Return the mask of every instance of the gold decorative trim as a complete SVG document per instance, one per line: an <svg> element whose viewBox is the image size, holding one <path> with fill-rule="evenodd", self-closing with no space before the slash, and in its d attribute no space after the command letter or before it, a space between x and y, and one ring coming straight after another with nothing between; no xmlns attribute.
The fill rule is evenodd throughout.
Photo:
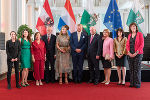
<svg viewBox="0 0 150 100"><path fill-rule="evenodd" d="M37 7L34 8L36 12L37 11L40 9Z"/></svg>
<svg viewBox="0 0 150 100"><path fill-rule="evenodd" d="M26 5L28 2L28 0L26 0Z"/></svg>

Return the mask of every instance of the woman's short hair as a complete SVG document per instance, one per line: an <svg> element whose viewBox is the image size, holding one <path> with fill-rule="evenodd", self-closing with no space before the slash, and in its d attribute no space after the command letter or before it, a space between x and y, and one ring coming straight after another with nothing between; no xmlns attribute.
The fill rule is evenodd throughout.
<svg viewBox="0 0 150 100"><path fill-rule="evenodd" d="M136 34L138 32L138 28L137 24L133 22L133 24L132 22L129 26L129 32L132 33L131 26L134 25L136 26Z"/></svg>
<svg viewBox="0 0 150 100"><path fill-rule="evenodd" d="M103 33L104 31L108 33L108 36L110 36L110 32L109 29L105 29L104 28Z"/></svg>
<svg viewBox="0 0 150 100"><path fill-rule="evenodd" d="M122 32L122 37L124 37L124 33L123 29L119 28L118 28L116 32L117 38L118 36L118 32Z"/></svg>
<svg viewBox="0 0 150 100"><path fill-rule="evenodd" d="M40 32L36 32L34 35L34 40L36 40L37 33L38 34L42 35L40 33Z"/></svg>

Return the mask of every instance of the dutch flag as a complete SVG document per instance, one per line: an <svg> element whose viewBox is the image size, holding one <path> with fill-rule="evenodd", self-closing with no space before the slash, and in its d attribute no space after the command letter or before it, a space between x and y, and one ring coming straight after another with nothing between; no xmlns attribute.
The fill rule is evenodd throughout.
<svg viewBox="0 0 150 100"><path fill-rule="evenodd" d="M70 1L71 0L66 0L66 2L64 6L64 11L62 15L59 20L58 27L59 30L61 30L62 26L67 25L69 26L69 30L68 31L69 37L71 33L76 31L76 22L74 14L72 8Z"/></svg>

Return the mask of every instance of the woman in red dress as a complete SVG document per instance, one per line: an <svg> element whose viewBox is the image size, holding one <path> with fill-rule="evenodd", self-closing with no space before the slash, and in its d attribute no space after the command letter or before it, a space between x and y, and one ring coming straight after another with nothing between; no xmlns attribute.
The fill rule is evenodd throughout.
<svg viewBox="0 0 150 100"><path fill-rule="evenodd" d="M39 86L39 85L43 85L42 81L40 80L44 79L44 67L45 61L46 51L45 44L40 38L41 36L39 32L36 32L34 36L34 40L35 39L33 43L32 41L31 51L32 55L32 59L34 67L34 77L36 81L36 85Z"/></svg>

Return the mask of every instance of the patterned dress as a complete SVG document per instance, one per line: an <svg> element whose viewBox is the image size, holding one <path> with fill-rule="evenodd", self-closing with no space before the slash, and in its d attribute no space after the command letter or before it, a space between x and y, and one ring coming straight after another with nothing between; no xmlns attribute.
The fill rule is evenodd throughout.
<svg viewBox="0 0 150 100"><path fill-rule="evenodd" d="M59 52L61 51L57 49L56 58L56 64L55 68L56 72L55 78L57 81L58 76L59 78L59 73L67 73L71 75L70 72L71 73L70 58L70 49L69 42L70 44L69 40L66 35L61 35L60 37L60 34L57 38L56 43L58 43L60 48L66 51L65 53ZM73 76L69 77L71 78Z"/></svg>

